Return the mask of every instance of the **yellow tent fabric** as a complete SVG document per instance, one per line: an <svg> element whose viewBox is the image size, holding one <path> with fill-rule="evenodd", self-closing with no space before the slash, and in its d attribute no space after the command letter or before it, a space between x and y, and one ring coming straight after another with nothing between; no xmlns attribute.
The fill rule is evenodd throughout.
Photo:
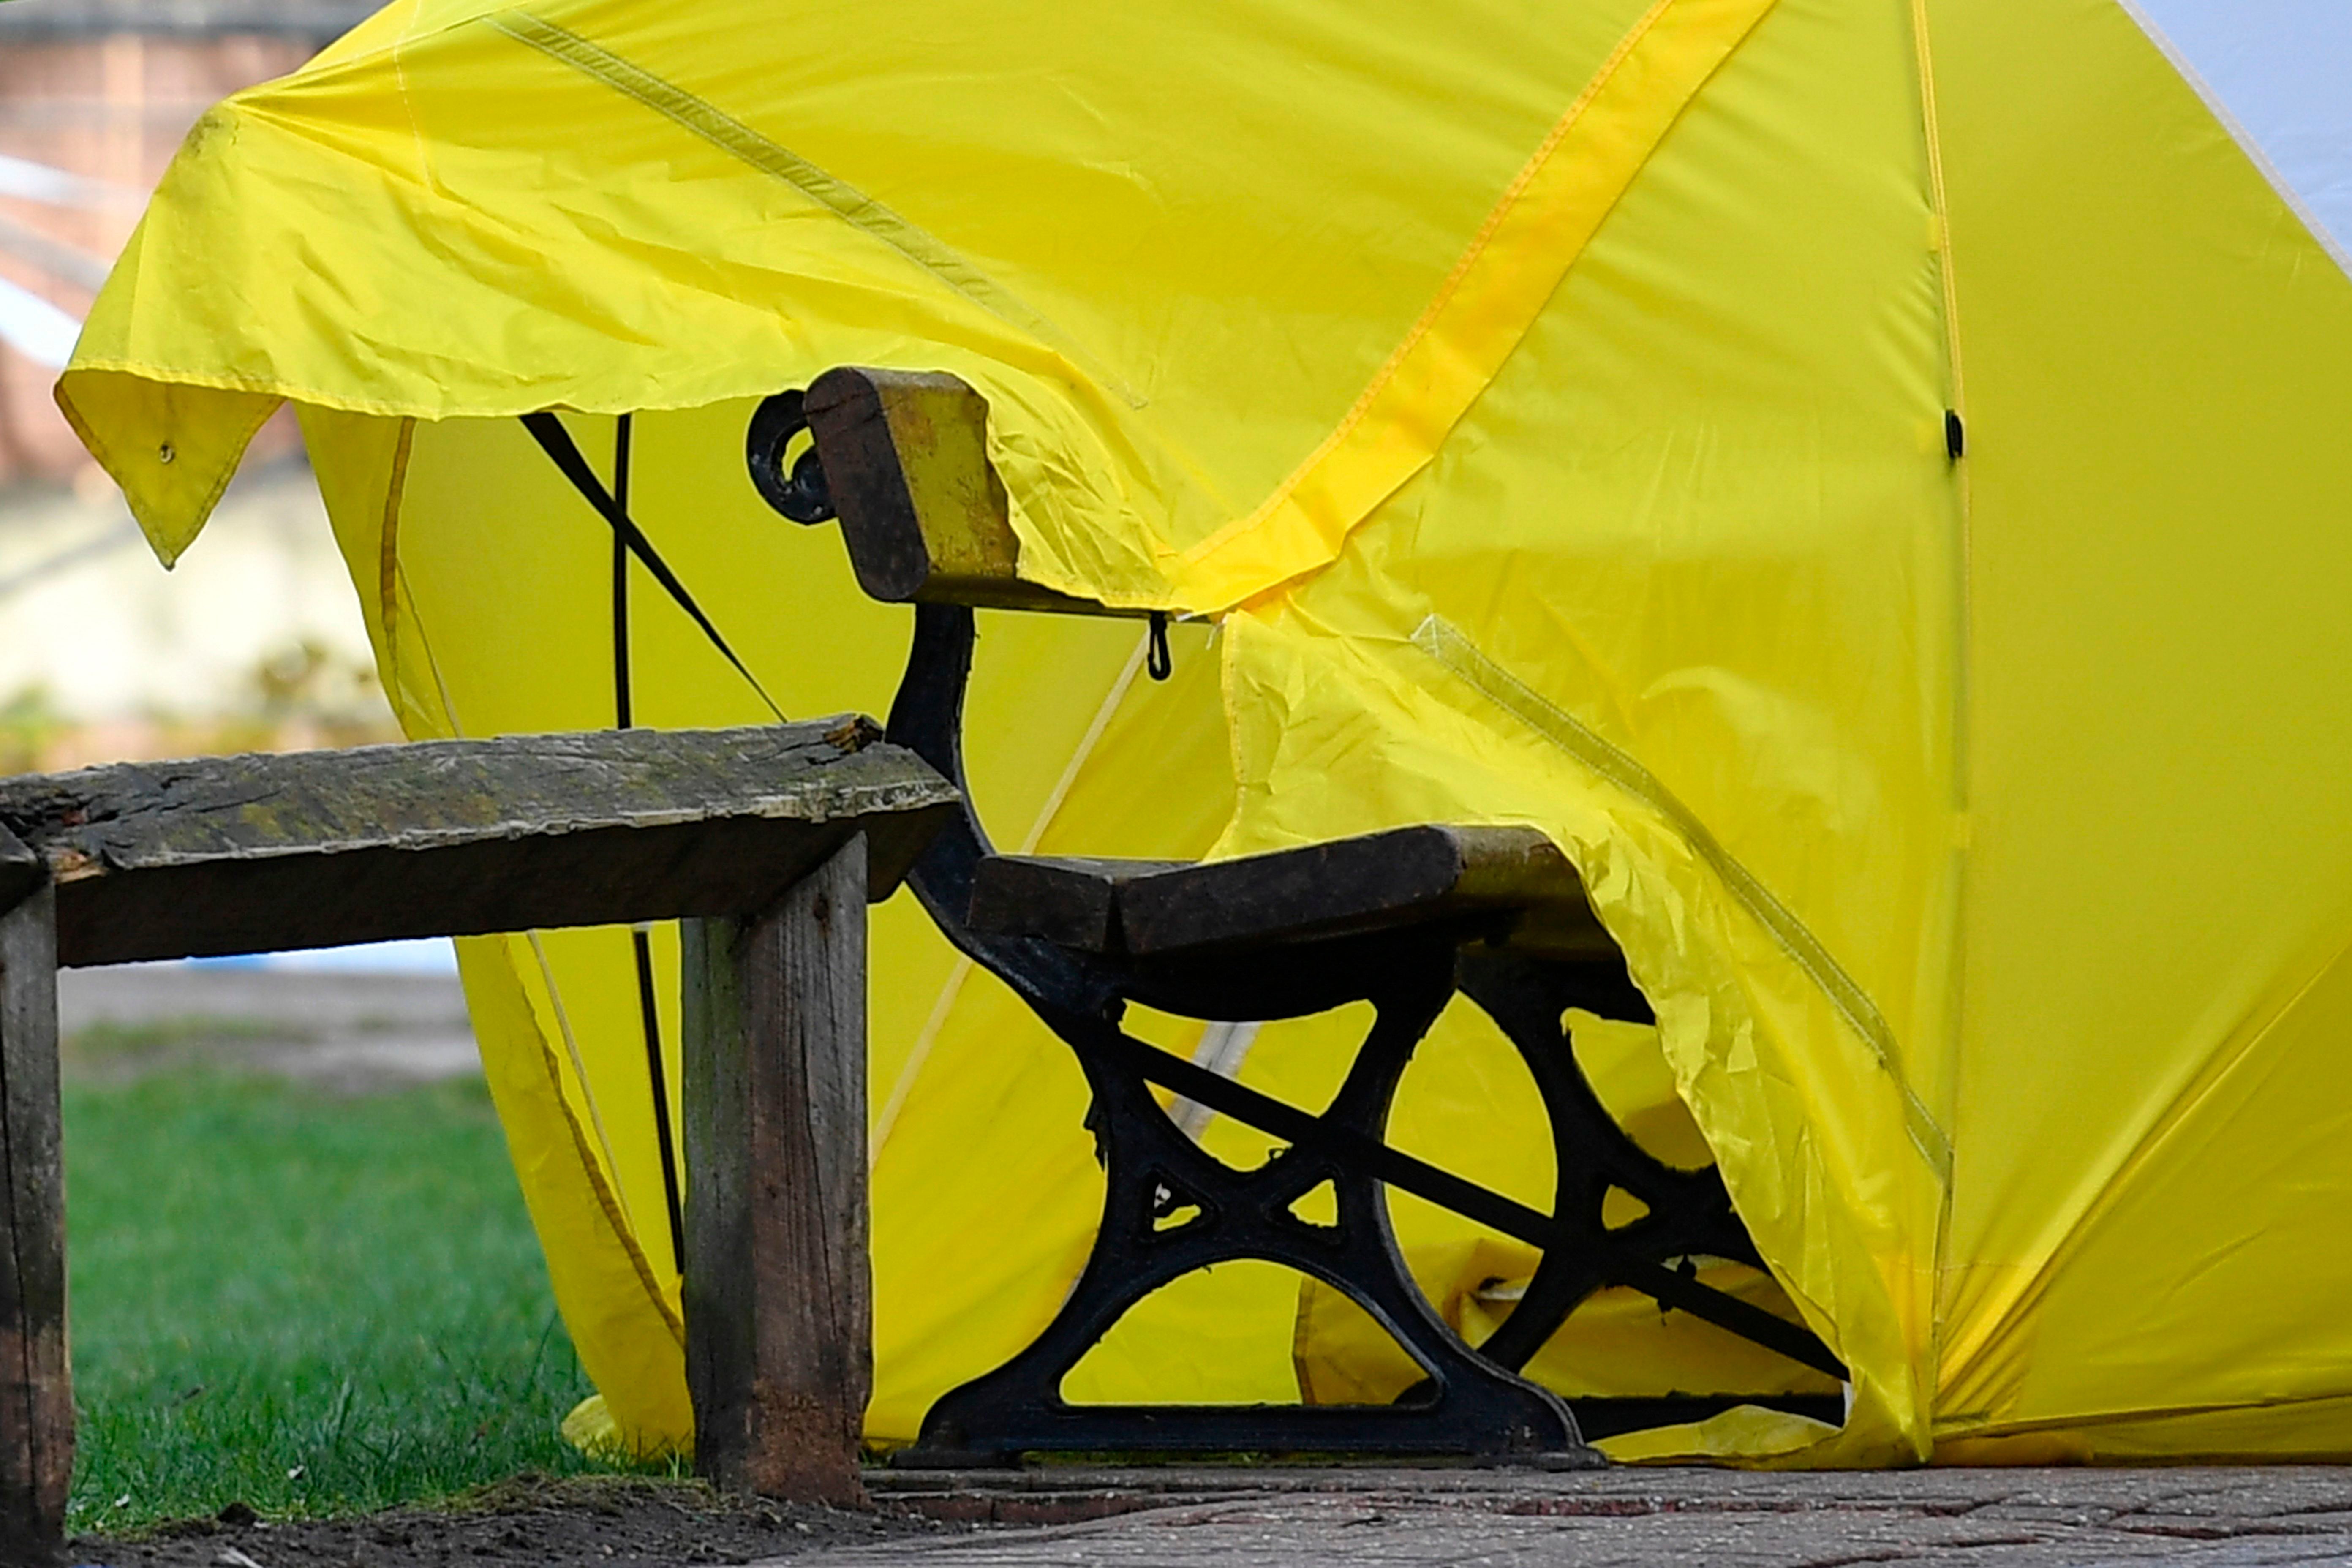
<svg viewBox="0 0 2352 1568"><path fill-rule="evenodd" d="M749 400L844 363L952 371L982 391L1028 573L1058 588L1189 614L1172 683L1141 682L1132 627L1014 616L988 623L971 717L976 795L1005 840L1053 851L1220 856L1423 820L1532 823L1570 852L1659 1016L1654 1032L1580 1027L1577 1052L1629 1127L1718 1163L1772 1272L1739 1286L1815 1327L1853 1372L1843 1428L1744 1411L1616 1444L1622 1455L1837 1464L2352 1452L2344 1041L2352 1031L2352 819L2342 801L2352 483L2352 279L2117 0L1559 0L1537 7L1279 1L1123 9L898 0L877 11L601 0L402 0L291 78L236 97L200 123L95 309L58 397L168 561L191 543L258 419L295 401L403 722L417 735L614 723L612 544L509 416L553 407L614 480L626 412L632 508L757 675L764 700L639 579L629 654L642 722L730 721L884 704L905 626L854 594L832 535L778 523L740 478ZM1020 1344L1076 1271L1097 1201L1076 1074L1000 986L956 962L904 900L878 910L874 1003L878 1439L908 1437L930 1397ZM667 1223L626 937L583 931L478 940L463 959L494 1088L562 1305L614 1442L650 1447L688 1438ZM1392 1356L1328 1297L1246 1268L1182 1283L1139 1310L1074 1378L1074 1397L1352 1398L1393 1382ZM1548 1158L1498 1039L1457 1008L1410 1079L1397 1140L1517 1196L1540 1195ZM1604 1298L1577 1315L1536 1369L1569 1393L1812 1386L1696 1327ZM1494 1320L1526 1258L1400 1200L1398 1224L1418 1277L1465 1330ZM1310 1103L1347 1037L1344 1016L1264 1030L1244 1078Z"/></svg>

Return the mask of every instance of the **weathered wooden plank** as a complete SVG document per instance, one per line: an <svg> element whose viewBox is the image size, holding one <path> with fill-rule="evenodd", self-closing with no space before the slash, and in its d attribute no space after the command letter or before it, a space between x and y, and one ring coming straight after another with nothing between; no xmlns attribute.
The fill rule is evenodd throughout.
<svg viewBox="0 0 2352 1568"><path fill-rule="evenodd" d="M418 743L337 752L119 765L70 773L0 780L0 820L37 855L57 884L59 956L67 965L325 946L411 936L476 933L737 912L761 906L860 830L867 835L876 897L888 890L953 805L953 787L908 752L882 743L870 721L852 718L715 731L627 731ZM0 886L13 873L0 855Z"/></svg>
<svg viewBox="0 0 2352 1568"><path fill-rule="evenodd" d="M989 934L1041 938L1079 951L1108 952L1116 946L1118 892L1122 885L1138 878L1187 868L1191 863L1158 860L999 856L982 861L976 875L968 919L973 929Z"/></svg>
<svg viewBox="0 0 2352 1568"><path fill-rule="evenodd" d="M809 386L803 407L856 574L868 595L887 603L942 603L1110 616L1143 616L1146 610L1116 608L1055 592L1018 576L1019 542L1010 522L1006 494L986 454L986 402L977 391L952 374L844 367L826 372Z"/></svg>
<svg viewBox="0 0 2352 1568"><path fill-rule="evenodd" d="M1549 950L1612 956L1616 949L1591 912L1576 870L1545 837L1534 829L1424 825L1205 865L1126 884L1120 891L1120 920L1130 952L1148 953L1282 938L1322 937L1420 922L1449 915L1518 911L1512 940L1541 938Z"/></svg>
<svg viewBox="0 0 2352 1568"><path fill-rule="evenodd" d="M687 1263L684 1290L688 1386L696 1413L696 1468L718 1485L782 1498L860 1507L867 1500L858 1471L858 1443L871 1384L871 1298L866 1170L866 844L855 837L768 910L750 917L690 921L685 928Z"/></svg>
<svg viewBox="0 0 2352 1568"><path fill-rule="evenodd" d="M64 1181L61 1159L56 988L55 894L44 886L0 914L0 1563L14 1568L51 1564L60 1552L73 1455L74 1413L67 1348Z"/></svg>
<svg viewBox="0 0 2352 1568"><path fill-rule="evenodd" d="M1301 941L1490 913L1510 917L1498 930L1513 945L1560 956L1612 957L1617 950L1592 913L1575 869L1545 837L1533 829L1424 825L1219 862L1171 867L1167 863L1001 857L982 861L975 879L971 918L974 928L993 934L1038 936L1077 948L1149 955L1232 945Z"/></svg>
<svg viewBox="0 0 2352 1568"><path fill-rule="evenodd" d="M47 879L47 868L42 858L13 833L0 826L0 910L11 908Z"/></svg>

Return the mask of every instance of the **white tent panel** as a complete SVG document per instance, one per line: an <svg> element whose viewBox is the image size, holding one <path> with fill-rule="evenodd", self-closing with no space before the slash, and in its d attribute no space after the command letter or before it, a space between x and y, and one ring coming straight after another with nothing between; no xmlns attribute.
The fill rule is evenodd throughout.
<svg viewBox="0 0 2352 1568"><path fill-rule="evenodd" d="M2291 200L2340 263L2352 269L2352 5L2344 0L2125 0L2126 4Z"/></svg>

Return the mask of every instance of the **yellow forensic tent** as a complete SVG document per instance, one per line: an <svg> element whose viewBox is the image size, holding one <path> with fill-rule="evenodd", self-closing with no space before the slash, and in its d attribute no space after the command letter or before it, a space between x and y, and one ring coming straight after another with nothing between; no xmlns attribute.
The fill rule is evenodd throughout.
<svg viewBox="0 0 2352 1568"><path fill-rule="evenodd" d="M2206 69L2192 7L2169 0L1595 0L1159 5L400 0L290 78L237 95L198 125L93 311L58 397L167 562L190 545L258 421L295 402L401 720L413 735L746 721L885 705L907 626L856 595L833 531L785 525L755 500L740 457L753 400L843 363L953 372L981 391L1028 575L1087 596L1181 612L1174 680L1145 681L1133 624L1003 616L986 622L970 721L976 798L1009 844L1062 852L1220 857L1419 821L1534 824L1571 855L1659 1021L1578 1029L1578 1057L1652 1147L1716 1158L1771 1271L1738 1288L1807 1321L1853 1369L1843 1429L1747 1409L1614 1448L1812 1464L2352 1453L2352 278L2288 157L2229 98L2252 54L2352 56L2352 38L2251 20ZM879 1440L909 1438L929 1400L1024 1343L1075 1274L1099 1203L1077 1072L1001 984L957 960L905 899L878 910L872 1009ZM674 1054L674 938L589 931L471 940L461 957L493 1087L569 1327L603 1397L574 1429L645 1447L686 1440L673 1242L646 1037ZM1326 1294L1246 1267L1186 1281L1140 1308L1073 1378L1074 1397L1345 1398L1396 1387L1399 1369ZM1408 1080L1398 1142L1530 1202L1549 1174L1521 1068L1471 1015L1450 1016ZM1704 1326L1610 1292L1581 1310L1531 1370L1567 1393L1811 1386ZM1492 1323L1528 1261L1497 1238L1398 1203L1415 1273L1465 1332ZM512 416L556 408L744 668L634 566ZM1242 1077L1297 1100L1328 1089L1344 1019L1265 1029Z"/></svg>

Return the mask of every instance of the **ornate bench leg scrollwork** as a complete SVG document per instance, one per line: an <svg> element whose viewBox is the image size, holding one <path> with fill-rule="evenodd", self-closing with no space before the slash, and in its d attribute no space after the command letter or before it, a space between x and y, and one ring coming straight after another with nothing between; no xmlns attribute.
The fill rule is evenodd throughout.
<svg viewBox="0 0 2352 1568"><path fill-rule="evenodd" d="M1472 1352L1433 1310L1404 1268L1380 1181L1345 1152L1317 1142L1293 1142L1254 1171L1235 1169L1201 1149L1153 1097L1140 1053L1161 1054L1097 1019L1048 1018L1077 1052L1096 1095L1094 1121L1107 1169L1105 1209L1094 1252L1059 1314L1031 1345L1004 1366L944 1396L929 1415L914 1462L955 1465L1012 1462L1023 1450L1247 1452L1286 1451L1581 1458L1573 1418L1557 1397ZM1342 1291L1385 1329L1428 1373L1415 1399L1390 1406L1072 1405L1061 1396L1061 1380L1126 1311L1160 1287L1206 1266L1244 1258L1286 1265ZM1416 964L1372 995L1378 1017L1331 1107L1317 1121L1362 1140L1379 1140L1399 1078L1453 990L1450 952L1423 944ZM1337 1214L1329 1224L1301 1216L1297 1205L1328 1183Z"/></svg>

